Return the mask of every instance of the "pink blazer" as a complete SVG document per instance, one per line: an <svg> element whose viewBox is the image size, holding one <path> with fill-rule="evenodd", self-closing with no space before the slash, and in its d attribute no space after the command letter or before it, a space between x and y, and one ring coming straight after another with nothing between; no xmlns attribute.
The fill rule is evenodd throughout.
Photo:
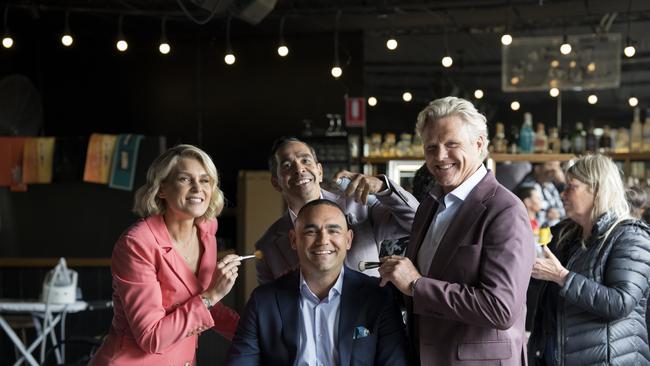
<svg viewBox="0 0 650 366"><path fill-rule="evenodd" d="M219 302L209 312L199 296L210 285L217 261L216 242L217 219L197 224L199 240L204 252L200 260L198 278L174 249L162 216L153 216L138 221L123 234L115 245L112 256L113 295L114 315L108 336L89 365L193 365L195 361L195 351L198 345L198 334L205 330L212 328L228 339L233 338L239 319L239 315Z"/></svg>

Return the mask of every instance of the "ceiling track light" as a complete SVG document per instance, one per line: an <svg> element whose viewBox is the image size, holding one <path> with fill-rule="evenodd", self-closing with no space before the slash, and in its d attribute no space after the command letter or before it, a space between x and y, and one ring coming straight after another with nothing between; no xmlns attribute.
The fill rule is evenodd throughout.
<svg viewBox="0 0 650 366"><path fill-rule="evenodd" d="M230 38L230 31L232 19L232 14L229 14L227 21L226 34L226 54L224 57L224 61L227 65L231 65L235 63L236 59L236 58L232 49Z"/></svg>
<svg viewBox="0 0 650 366"><path fill-rule="evenodd" d="M65 47L69 47L73 44L74 40L74 39L70 30L69 23L69 11L66 11L65 16L64 26L64 30L63 34L61 38L61 42Z"/></svg>
<svg viewBox="0 0 650 366"><path fill-rule="evenodd" d="M331 70L331 75L336 79L342 76L342 69L340 65L338 48L338 32L341 14L341 10L339 9L336 15L334 35L334 59L333 66Z"/></svg>
<svg viewBox="0 0 650 366"><path fill-rule="evenodd" d="M8 49L12 47L14 42L9 31L8 24L8 20L9 4L7 4L5 8L4 15L4 30L3 34L2 43L3 47Z"/></svg>
<svg viewBox="0 0 650 366"><path fill-rule="evenodd" d="M159 46L159 52L164 55L166 55L170 53L171 49L171 47L168 41L167 35L166 32L166 25L167 17L163 17L161 21L161 34Z"/></svg>
<svg viewBox="0 0 650 366"><path fill-rule="evenodd" d="M280 23L279 38L279 43L277 51L278 55L282 57L286 57L289 53L289 49L285 41L284 36L284 27L286 19L286 15L284 15L281 19Z"/></svg>
<svg viewBox="0 0 650 366"><path fill-rule="evenodd" d="M125 15L121 14L118 21L118 35L116 45L117 50L121 52L125 52L128 48L128 44L125 38L123 31L123 22L124 16Z"/></svg>

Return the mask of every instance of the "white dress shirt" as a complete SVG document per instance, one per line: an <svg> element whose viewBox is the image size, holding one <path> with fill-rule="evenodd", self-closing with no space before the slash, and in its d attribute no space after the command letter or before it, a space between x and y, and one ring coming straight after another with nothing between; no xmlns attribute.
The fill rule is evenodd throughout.
<svg viewBox="0 0 650 366"><path fill-rule="evenodd" d="M487 173L487 169L481 164L477 170L461 184L449 193L445 195L439 185L434 186L429 193L438 203L438 209L432 220L426 235L420 248L417 257L417 265L418 269L423 276L427 276L429 272L431 263L440 243L450 224L464 201L479 182L484 178Z"/></svg>
<svg viewBox="0 0 650 366"><path fill-rule="evenodd" d="M300 281L299 320L298 328L299 332L297 354L294 366L334 366L339 364L338 339L338 328L340 309L340 302L342 290L344 267L342 267L338 278L326 297L322 301L313 293L300 272Z"/></svg>

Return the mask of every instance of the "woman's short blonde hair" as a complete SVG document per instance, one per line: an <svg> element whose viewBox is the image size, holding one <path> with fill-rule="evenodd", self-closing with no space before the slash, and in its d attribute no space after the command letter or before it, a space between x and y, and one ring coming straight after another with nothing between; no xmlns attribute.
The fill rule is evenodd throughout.
<svg viewBox="0 0 650 366"><path fill-rule="evenodd" d="M590 192L594 194L594 205L590 216L592 223L595 223L600 216L607 212L615 214L618 219L630 218L630 209L626 199L625 190L620 171L614 162L610 158L600 154L582 156L572 165L567 170L566 175L567 179L573 178L589 186Z"/></svg>
<svg viewBox="0 0 650 366"><path fill-rule="evenodd" d="M442 118L453 115L457 116L464 122L470 137L475 140L481 138L484 140L483 146L480 155L481 159L485 159L488 154L488 133L486 117L477 110L472 103L464 99L450 96L448 97L437 99L429 103L418 115L416 125L416 132L421 136L424 129L429 123L433 123Z"/></svg>
<svg viewBox="0 0 650 366"><path fill-rule="evenodd" d="M200 162L210 177L212 189L211 199L207 211L198 219L207 220L213 218L220 214L224 204L224 197L222 192L219 187L219 181L217 169L209 155L202 150L192 145L183 144L185 145L178 145L169 149L154 160L147 172L146 183L136 191L135 195L133 211L141 217L148 217L153 215L164 214L166 210L165 201L158 196L161 184L167 180L178 164L181 158L189 158L194 159Z"/></svg>

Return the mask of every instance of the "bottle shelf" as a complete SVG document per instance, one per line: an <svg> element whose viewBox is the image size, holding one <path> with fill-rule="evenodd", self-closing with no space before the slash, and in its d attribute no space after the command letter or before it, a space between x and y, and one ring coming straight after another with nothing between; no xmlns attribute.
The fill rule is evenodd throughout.
<svg viewBox="0 0 650 366"><path fill-rule="evenodd" d="M363 163L374 164L385 164L389 162L389 161L398 160L423 160L426 158L423 156L403 156L399 157L363 157L362 160Z"/></svg>
<svg viewBox="0 0 650 366"><path fill-rule="evenodd" d="M576 155L572 154L518 154L492 153L487 157L497 162L504 162L508 161L515 162L519 162L523 161L536 163L536 162L559 161L568 161L576 158ZM366 157L362 158L362 163L377 164L385 164L392 160L425 160L424 156L403 156L401 157ZM607 153L613 160L650 160L650 152L632 152L630 153Z"/></svg>

